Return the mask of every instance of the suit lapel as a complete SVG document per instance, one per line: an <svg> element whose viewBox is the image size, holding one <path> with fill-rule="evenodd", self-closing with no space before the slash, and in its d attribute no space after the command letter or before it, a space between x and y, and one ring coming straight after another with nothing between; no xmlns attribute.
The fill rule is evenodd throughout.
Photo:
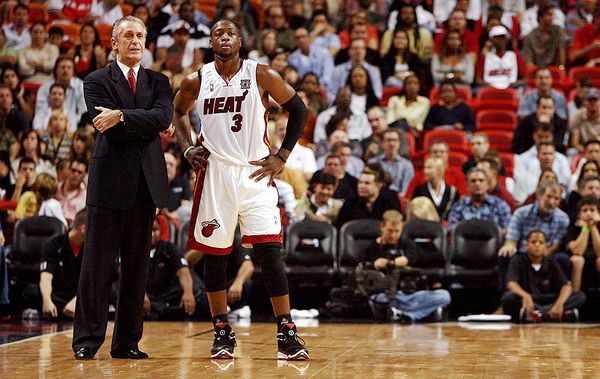
<svg viewBox="0 0 600 379"><path fill-rule="evenodd" d="M150 86L149 85L149 79L147 74L144 68L140 67L137 77L137 84L136 88L137 88L135 95L135 103L136 107L140 108L144 108L151 104L151 97L152 91L149 90Z"/></svg>
<svg viewBox="0 0 600 379"><path fill-rule="evenodd" d="M111 73L111 78L117 91L119 97L119 101L122 105L124 109L132 109L136 108L134 97L131 89L123 73L120 68L114 60L110 67ZM140 90L135 92L141 92ZM142 70L140 67L140 71Z"/></svg>

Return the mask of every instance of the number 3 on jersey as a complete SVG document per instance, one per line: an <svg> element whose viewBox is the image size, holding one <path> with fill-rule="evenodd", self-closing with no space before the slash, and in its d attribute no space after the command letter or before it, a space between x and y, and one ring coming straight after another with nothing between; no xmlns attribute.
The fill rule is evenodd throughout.
<svg viewBox="0 0 600 379"><path fill-rule="evenodd" d="M231 128L232 131L234 132L238 132L240 131L242 126L243 117L242 115L238 113L233 116L232 119L234 123L234 124Z"/></svg>

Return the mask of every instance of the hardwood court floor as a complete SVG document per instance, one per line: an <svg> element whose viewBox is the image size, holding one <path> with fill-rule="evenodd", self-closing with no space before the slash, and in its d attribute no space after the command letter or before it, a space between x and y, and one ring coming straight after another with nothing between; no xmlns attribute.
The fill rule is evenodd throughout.
<svg viewBox="0 0 600 379"><path fill-rule="evenodd" d="M152 358L141 361L109 359L109 337L94 361L75 361L71 355L71 330L41 336L0 346L0 377L14 379L39 377L43 378L106 377L129 378L205 378L220 377L243 378L278 378L302 376L312 378L419 378L460 377L489 378L502 377L522 378L526 377L545 378L600 377L600 327L591 324L563 325L458 324L454 323L418 325L356 324L321 324L316 327L302 327L299 332L306 340L312 359L305 362L279 362L275 360L276 352L273 324L259 323L235 327L238 344L235 361L212 361L207 358L212 340L211 324L207 323L185 323L147 322L140 346ZM486 325L502 330L477 330L467 329Z"/></svg>

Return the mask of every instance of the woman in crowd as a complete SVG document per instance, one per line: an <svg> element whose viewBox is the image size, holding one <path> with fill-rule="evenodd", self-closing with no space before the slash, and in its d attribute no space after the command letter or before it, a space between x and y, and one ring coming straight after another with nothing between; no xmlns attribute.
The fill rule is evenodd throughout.
<svg viewBox="0 0 600 379"><path fill-rule="evenodd" d="M20 198L15 211L15 219L20 220L28 217L37 216L45 216L54 217L60 220L67 227L68 225L61 205L54 197L57 191L58 183L54 176L47 173L42 173L37 176L34 183L32 191L25 192Z"/></svg>
<svg viewBox="0 0 600 379"><path fill-rule="evenodd" d="M419 196L412 199L409 203L407 210L407 221L416 220L424 220L436 222L440 222L440 218L438 213L433 203L430 198L423 196Z"/></svg>
<svg viewBox="0 0 600 379"><path fill-rule="evenodd" d="M434 157L430 157L426 159L424 173L426 182L416 187L412 195L413 199L417 197L422 196L429 198L434 204L437 212L441 220L447 220L450 209L453 203L459 199L458 191L455 187L444 181L445 169L444 163L440 158Z"/></svg>
<svg viewBox="0 0 600 379"><path fill-rule="evenodd" d="M71 159L78 159L87 162L90 160L93 148L93 136L82 128L78 128L74 133L72 137L71 154Z"/></svg>
<svg viewBox="0 0 600 379"><path fill-rule="evenodd" d="M47 132L42 138L42 155L55 164L60 159L66 159L71 157L71 150L72 140L68 132L68 126L69 120L63 111L53 111L48 121Z"/></svg>
<svg viewBox="0 0 600 379"><path fill-rule="evenodd" d="M261 38L261 42L260 46L256 49L249 52L248 57L250 59L259 62L257 63L268 65L269 63L269 55L274 54L278 47L277 42L277 34L275 30L271 29L267 29L262 32Z"/></svg>
<svg viewBox="0 0 600 379"><path fill-rule="evenodd" d="M33 119L34 97L29 92L25 90L21 83L21 79L14 68L5 68L2 72L2 84L6 86L12 90L15 105L24 112L27 120L29 123Z"/></svg>
<svg viewBox="0 0 600 379"><path fill-rule="evenodd" d="M78 77L83 80L90 73L98 69L106 66L107 58L106 52L101 46L98 32L92 22L86 22L81 26L80 33L80 44L75 46L68 54L70 56L74 59L75 65L75 72Z"/></svg>
<svg viewBox="0 0 600 379"><path fill-rule="evenodd" d="M39 174L46 172L47 173L55 174L55 169L52 163L44 158L42 152L42 145L40 136L36 130L29 130L21 136L19 147L20 145L18 156L11 160L12 168L13 172L18 172L19 165L22 158L25 157L31 158L36 164L36 173Z"/></svg>
<svg viewBox="0 0 600 379"><path fill-rule="evenodd" d="M356 113L364 113L373 106L379 105L379 101L374 92L368 72L362 66L358 66L351 69L346 83L349 87L351 89L352 95L350 108Z"/></svg>
<svg viewBox="0 0 600 379"><path fill-rule="evenodd" d="M424 123L430 108L430 102L428 98L419 95L420 89L420 80L415 74L408 76L405 80L405 85L401 94L397 96L392 96L388 103L386 118L389 124L401 119L404 119L410 127L411 132L416 136L423 130Z"/></svg>
<svg viewBox="0 0 600 379"><path fill-rule="evenodd" d="M463 130L469 132L473 132L475 128L475 120L474 115L470 107L464 103L457 97L456 86L453 81L445 80L440 86L440 93L441 101L433 106L430 110L425 121L424 130L444 129Z"/></svg>
<svg viewBox="0 0 600 379"><path fill-rule="evenodd" d="M302 79L301 85L301 89L305 91L309 100L308 108L310 108L317 115L328 108L328 103L326 93L323 91L321 91L321 86L320 81L318 77L315 73L311 72L307 72Z"/></svg>
<svg viewBox="0 0 600 379"><path fill-rule="evenodd" d="M410 51L409 46L409 38L406 30L396 30L394 33L391 47L387 54L383 57L381 64L381 78L385 86L404 86L404 82L408 76L415 75L420 78L421 71L420 62L418 56Z"/></svg>
<svg viewBox="0 0 600 379"><path fill-rule="evenodd" d="M470 86L473 81L475 68L474 63L466 53L464 39L460 32L456 31L450 31L444 36L439 54L433 54L431 69L435 84L438 85L447 79L453 80L455 83L467 86Z"/></svg>
<svg viewBox="0 0 600 379"><path fill-rule="evenodd" d="M26 82L45 83L53 81L53 70L57 59L59 55L59 50L57 46L46 42L46 34L44 24L35 22L31 28L31 46L19 51L18 56L18 69L21 76Z"/></svg>

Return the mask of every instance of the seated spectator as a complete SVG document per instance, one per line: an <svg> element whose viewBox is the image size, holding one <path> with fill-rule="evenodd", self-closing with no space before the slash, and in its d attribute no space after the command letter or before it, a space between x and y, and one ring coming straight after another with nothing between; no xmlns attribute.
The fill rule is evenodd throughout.
<svg viewBox="0 0 600 379"><path fill-rule="evenodd" d="M314 221L326 222L332 224L336 223L338 214L343 204L341 200L333 198L337 181L333 175L320 171L314 175L311 181L313 186L313 193L307 198L299 201L296 211L300 213L306 219Z"/></svg>
<svg viewBox="0 0 600 379"><path fill-rule="evenodd" d="M377 163L381 164L383 169L390 174L392 181L390 189L404 195L414 175L414 167L410 161L400 156L401 140L401 132L396 129L386 129L382 134L382 153L375 157L370 159L367 163Z"/></svg>
<svg viewBox="0 0 600 379"><path fill-rule="evenodd" d="M460 9L466 24L467 17L472 20L480 19L482 9L482 4L477 2L467 1L466 3L459 0L452 0L445 2L436 2L433 6L433 13L438 24L443 24L446 22L451 20L456 9Z"/></svg>
<svg viewBox="0 0 600 379"><path fill-rule="evenodd" d="M271 29L263 30L261 38L262 38L261 42L256 49L249 52L248 57L250 59L256 61L261 64L268 65L269 63L269 56L274 53L278 47L277 42L277 34L275 30Z"/></svg>
<svg viewBox="0 0 600 379"><path fill-rule="evenodd" d="M507 203L498 197L488 194L489 186L489 182L486 173L483 169L475 167L470 170L467 174L467 183L468 195L463 197L452 205L448 218L448 231L451 231L459 222L473 219L489 221L497 225L505 232L511 215L511 211Z"/></svg>
<svg viewBox="0 0 600 379"><path fill-rule="evenodd" d="M333 196L335 199L339 199L343 201L353 198L357 195L357 189L358 179L346 172L345 168L342 164L340 156L333 154L329 154L325 157L323 169L317 170L309 182L309 191L314 193L314 185L315 175L319 174L322 172L327 173L336 177L336 183L335 192Z"/></svg>
<svg viewBox="0 0 600 379"><path fill-rule="evenodd" d="M450 148L447 142L442 140L434 140L427 149L427 157L434 157L439 158L442 160L445 171L445 175L443 177L445 182L450 184L458 189L461 194L465 187L466 179L461 169L455 166L449 166L449 160Z"/></svg>
<svg viewBox="0 0 600 379"><path fill-rule="evenodd" d="M310 41L313 46L326 49L334 57L341 48L341 42L339 37L336 32L336 28L331 23L329 17L325 11L313 11L311 18Z"/></svg>
<svg viewBox="0 0 600 379"><path fill-rule="evenodd" d="M519 102L519 106L517 114L521 119L535 113L539 98L544 97L550 97L553 99L556 113L559 118L563 119L567 119L567 109L565 97L562 93L554 89L553 88L553 79L550 70L546 68L538 68L535 73L535 87L529 91L520 96Z"/></svg>
<svg viewBox="0 0 600 379"><path fill-rule="evenodd" d="M475 128L475 120L474 115L470 107L459 99L456 94L456 86L453 81L445 80L440 86L440 94L441 98L440 102L432 106L424 123L424 130L444 129L463 130L467 132L472 132Z"/></svg>
<svg viewBox="0 0 600 379"><path fill-rule="evenodd" d="M386 291L370 296L369 303L372 311L377 319L387 319L387 314L392 313L391 320L397 320L410 322L428 319L435 321L442 321L442 309L450 304L450 293L443 289L428 290L424 289L409 294L399 289L390 300ZM386 272L392 267L408 267L417 258L412 256L410 246L405 246L400 239L403 227L403 218L401 213L395 210L387 210L382 217L382 222L380 226L381 234L366 250L360 260L365 266Z"/></svg>
<svg viewBox="0 0 600 379"><path fill-rule="evenodd" d="M600 140L593 140L587 142L584 147L583 157L580 158L576 168L572 175L568 188L569 192L576 189L578 180L584 176L597 175L600 173L600 165L596 162L600 162Z"/></svg>
<svg viewBox="0 0 600 379"><path fill-rule="evenodd" d="M504 292L509 259L516 253L527 254L527 239L530 233L535 230L541 230L551 238L547 243L546 256L552 256L560 264L564 273L568 272L569 261L567 255L561 251L564 245L564 241L569 221L568 215L558 208L561 191L559 184L551 181L541 182L537 190L537 199L535 203L523 206L516 210L510 219L504 243L497 254L500 256L498 274L500 289Z"/></svg>
<svg viewBox="0 0 600 379"><path fill-rule="evenodd" d="M64 49L69 49L74 47L72 42L66 41L64 37L65 37L64 32L62 28L58 26L51 26L48 30L48 42L54 45L58 48L61 55L65 53Z"/></svg>
<svg viewBox="0 0 600 379"><path fill-rule="evenodd" d="M382 153L382 140L384 132L390 127L396 129L400 132L400 149L399 154L405 158L409 158L411 154L405 133L401 126L408 126L403 122L396 122L390 126L385 118L385 114L381 107L377 106L373 106L367 112L367 116L372 132L371 136L361 141L361 144L363 152L363 159L366 161Z"/></svg>
<svg viewBox="0 0 600 379"><path fill-rule="evenodd" d="M7 87L10 88L13 94L13 104L24 113L24 114L28 123L33 119L33 102L34 100L32 94L25 90L25 89L21 84L21 80L14 68L5 68L2 72L2 84Z"/></svg>
<svg viewBox="0 0 600 379"><path fill-rule="evenodd" d="M488 193L501 199L505 201L509 206L512 213L515 209L515 202L513 197L511 193L506 189L505 185L501 184L498 178L500 174L499 171L499 164L497 160L489 156L489 155L484 158L478 162L476 167L484 170L488 179Z"/></svg>
<svg viewBox="0 0 600 379"><path fill-rule="evenodd" d="M297 48L288 56L288 63L296 68L300 76L304 76L307 72L312 72L316 74L325 87L329 87L329 82L332 76L334 65L333 59L330 53L325 49L317 47L311 45L309 37L309 31L302 27L295 30L294 34Z"/></svg>
<svg viewBox="0 0 600 379"><path fill-rule="evenodd" d="M87 162L89 162L92 153L93 145L93 137L86 129L80 128L74 133L72 137L71 156L72 159L78 159Z"/></svg>
<svg viewBox="0 0 600 379"><path fill-rule="evenodd" d="M505 27L499 25L491 28L489 34L493 47L491 51L480 55L475 72L475 85L480 87L489 86L500 89L511 87L520 87L523 83L522 78L525 71L525 67L520 54L514 51L507 51L507 46L509 39L509 33Z"/></svg>
<svg viewBox="0 0 600 379"><path fill-rule="evenodd" d="M442 40L439 53L434 53L432 59L431 70L435 85L440 86L443 81L448 80L452 80L458 84L470 86L474 79L474 71L475 67L472 57L467 54L465 48L465 41L459 31L449 31Z"/></svg>
<svg viewBox="0 0 600 379"><path fill-rule="evenodd" d="M578 216L579 208L578 204L583 197L593 196L594 197L600 199L600 176L594 175L583 176L578 179L577 184L577 189L570 192L563 210L569 215L571 223L575 222Z"/></svg>
<svg viewBox="0 0 600 379"><path fill-rule="evenodd" d="M69 159L62 159L64 160L59 160L56 164L57 180L59 184L59 188L58 191L60 191L60 183L64 183L70 178L71 170L71 160ZM57 198L58 200L58 196L57 194Z"/></svg>
<svg viewBox="0 0 600 379"><path fill-rule="evenodd" d="M362 218L369 218L381 220L384 212L391 209L400 210L400 204L395 196L390 196L387 191L382 191L383 185L383 176L378 172L370 169L366 169L361 173L357 188L358 197L346 200L339 213L336 225L339 229L344 224L349 221Z"/></svg>
<svg viewBox="0 0 600 379"><path fill-rule="evenodd" d="M107 62L107 53L101 45L99 34L93 23L87 22L82 25L80 31L80 43L72 48L67 54L76 62L75 71L76 76L83 80L90 73L97 69L105 67ZM107 24L112 26L113 22Z"/></svg>
<svg viewBox="0 0 600 379"><path fill-rule="evenodd" d="M48 160L54 164L60 159L69 159L71 156L71 149L72 141L69 131L69 121L65 113L59 110L51 112L48 122L46 133L41 139L42 147L42 155Z"/></svg>
<svg viewBox="0 0 600 379"><path fill-rule="evenodd" d="M462 170L465 175L472 168L476 166L479 162L487 157L490 152L490 146L488 136L483 132L475 132L470 140L471 148L471 155L468 161L464 162L462 166ZM499 170L500 175L506 176L506 172L504 167L500 165Z"/></svg>
<svg viewBox="0 0 600 379"><path fill-rule="evenodd" d="M325 127L327 139L319 142L315 145L316 151L316 157L318 157L317 163L319 164L323 157L330 152L334 145L338 142L346 142L357 145L359 141L355 140L351 141L348 136L348 128L349 112L342 112L340 113L335 113L330 119ZM354 153L354 145L352 150Z"/></svg>
<svg viewBox="0 0 600 379"><path fill-rule="evenodd" d="M474 34L479 35L480 47L482 38L486 39L483 42L487 40L489 31L493 26L502 25L508 29L511 35L513 50L517 49L520 36L520 24L519 20L523 11L525 10L525 2L522 0L510 0L508 5L505 0L493 0L490 2L484 0L484 9L486 1L488 4L487 11L483 12L481 17L474 26ZM511 3L522 3L523 9L517 13L513 10L509 10Z"/></svg>
<svg viewBox="0 0 600 379"><path fill-rule="evenodd" d="M163 212L171 222L175 222L175 226L179 224L178 213L178 208L185 205L190 202L192 198L192 194L187 181L184 176L178 175L177 176L178 164L176 157L172 154L168 152L164 154L167 170L167 176L169 187L169 196L167 204L167 209Z"/></svg>
<svg viewBox="0 0 600 379"><path fill-rule="evenodd" d="M336 113L343 113L349 111L351 112L348 122L348 135L350 139L360 141L370 136L371 132L365 112L356 112L351 108L352 96L352 90L348 87L342 87L338 92L335 103L336 104L319 114L316 121L314 135L314 142L318 144L321 141L326 139L326 132L325 127L331 118Z"/></svg>
<svg viewBox="0 0 600 379"><path fill-rule="evenodd" d="M167 241L160 241L160 223L155 219L152 229L152 246L150 252L149 267L144 304L144 311L149 319L154 320L176 316L191 315L195 313L197 301L196 295L200 296L199 283L194 283L187 261L180 253L175 245Z"/></svg>
<svg viewBox="0 0 600 379"><path fill-rule="evenodd" d="M83 91L83 81L74 75L75 63L71 58L62 56L57 59L53 70L55 82L62 85L66 90L64 109L66 113L74 115L78 123L83 114L87 111ZM50 87L55 83L46 83L39 88L36 99L35 109L35 113L43 112L43 109L49 108ZM78 124L69 126L73 129L69 132L74 132Z"/></svg>
<svg viewBox="0 0 600 379"><path fill-rule="evenodd" d="M424 122L429 112L430 106L430 100L424 96L419 96L421 86L419 78L415 75L411 75L405 79L405 85L401 94L397 96L393 96L389 99L386 117L389 124L393 123L399 120L405 120L409 126L412 134L415 135L423 130Z"/></svg>
<svg viewBox="0 0 600 379"><path fill-rule="evenodd" d="M86 187L85 180L87 173L87 163L80 160L73 160L68 167L70 168L67 180L59 181L56 196L56 198L61 204L65 218L69 224L76 218L76 214L82 209L85 208L86 202Z"/></svg>
<svg viewBox="0 0 600 379"><path fill-rule="evenodd" d="M29 8L23 3L17 2L13 8L13 19L11 23L2 26L2 27L6 40L5 47L14 49L17 52L31 46L31 37L29 25Z"/></svg>
<svg viewBox="0 0 600 379"><path fill-rule="evenodd" d="M52 162L48 161L42 153L42 141L37 131L33 130L30 130L23 134L20 140L20 147L18 155L12 160L12 168L15 173L18 169L21 161L25 157L30 158L34 161L36 175L44 172L52 174L55 174L55 169Z"/></svg>
<svg viewBox="0 0 600 379"><path fill-rule="evenodd" d="M309 180L317 169L317 163L313 150L298 143L287 158L286 166L298 170L304 175L307 180ZM288 116L281 116L276 119L275 126L275 137L272 141L272 144L278 149L285 135L288 121Z"/></svg>
<svg viewBox="0 0 600 379"><path fill-rule="evenodd" d="M369 16L369 11L362 9L356 9L349 14L347 28L338 33L342 49L348 48L351 44L351 41L355 38L360 38L364 40L368 49L377 51L379 47L379 32ZM340 28L344 28L344 21L341 22Z"/></svg>
<svg viewBox="0 0 600 379"><path fill-rule="evenodd" d="M304 75L301 84L301 90L305 91L307 96L309 100L308 108L313 111L317 115L328 108L328 102L327 97L321 90L321 85L318 76L313 73L309 72Z"/></svg>
<svg viewBox="0 0 600 379"><path fill-rule="evenodd" d="M19 51L18 56L18 72L25 82L42 83L48 83L52 81L52 70L59 55L59 51L57 47L45 41L46 35L44 24L36 23L31 27L31 45Z"/></svg>
<svg viewBox="0 0 600 379"><path fill-rule="evenodd" d="M600 140L600 91L594 88L589 88L585 94L584 108L577 111L570 116L569 121L569 131L571 135L571 146L579 152L583 152L587 142Z"/></svg>
<svg viewBox="0 0 600 379"><path fill-rule="evenodd" d="M360 66L351 68L346 84L352 91L352 95L350 107L354 113L366 113L368 109L379 104L379 99L374 92L372 83L368 73L364 67Z"/></svg>
<svg viewBox="0 0 600 379"><path fill-rule="evenodd" d="M523 39L538 27L538 22L540 19L540 8L545 7L550 7L553 9L552 18L552 23L564 29L565 25L565 16L561 9L554 3L550 0L534 0L534 5L527 8L523 14L520 25L521 37Z"/></svg>
<svg viewBox="0 0 600 379"><path fill-rule="evenodd" d="M581 292L575 292L570 283L558 265L548 255L547 240L546 233L536 228L527 234L526 241L526 254L520 254L511 260L507 276L507 290L502 299L502 306L505 314L509 314L514 322L543 321L578 321L578 309L585 303L585 294Z"/></svg>
<svg viewBox="0 0 600 379"><path fill-rule="evenodd" d="M432 201L429 197L419 196L412 199L409 203L407 209L407 221L416 220L426 220L434 222L440 222L440 217L435 206Z"/></svg>
<svg viewBox="0 0 600 379"><path fill-rule="evenodd" d="M395 25L385 31L381 39L380 48L380 52L381 56L385 56L389 50L392 44L394 30L404 30L408 33L410 51L418 56L421 61L430 62L433 52L433 40L431 32L424 27L420 27L417 21L416 7L411 3L402 2L399 6Z"/></svg>
<svg viewBox="0 0 600 379"><path fill-rule="evenodd" d="M10 200L12 193L9 193L14 185L15 178L15 174L12 169L9 156L7 152L2 152L0 155L0 200ZM1 231L1 224L0 229Z"/></svg>
<svg viewBox="0 0 600 379"><path fill-rule="evenodd" d="M447 27L435 37L435 46L434 51L441 54L445 40L447 44L448 34L451 32L456 32L459 34L462 41L462 46L463 54L471 60L472 65L476 62L479 49L477 42L477 35L467 28L467 19L464 11L458 9L454 9L451 14L447 22Z"/></svg>
<svg viewBox="0 0 600 379"><path fill-rule="evenodd" d="M425 182L414 189L412 196L413 199L422 196L429 198L434 204L437 212L441 220L447 220L451 207L459 198L458 190L453 186L444 181L445 168L444 163L440 158L432 157L426 158L424 171L425 177Z"/></svg>
<svg viewBox="0 0 600 379"><path fill-rule="evenodd" d="M92 7L90 11L90 16L95 18L97 24L113 25L115 22L124 16L121 6L120 6L123 0L97 0L93 2Z"/></svg>
<svg viewBox="0 0 600 379"><path fill-rule="evenodd" d="M549 181L553 182L560 185L558 177L556 173L550 169L544 169L541 173L538 180L536 189L539 188L542 182ZM521 205L525 205L534 203L537 199L537 191L532 193L531 193ZM561 198L564 197L563 187L561 185ZM559 205L560 208L563 209L564 205L562 201Z"/></svg>
<svg viewBox="0 0 600 379"><path fill-rule="evenodd" d="M339 91L346 83L352 68L358 66L362 66L369 74L375 95L380 99L382 95L382 84L381 75L379 67L371 64L366 61L366 46L363 39L359 38L352 40L349 49L349 59L346 61L335 66L331 79L327 88L328 97L331 102L339 92Z"/></svg>
<svg viewBox="0 0 600 379"><path fill-rule="evenodd" d="M583 65L591 67L597 66L600 61L600 7L596 7L593 14L593 18L592 22L575 30L574 38L573 38L569 52L569 60L572 66Z"/></svg>
<svg viewBox="0 0 600 379"><path fill-rule="evenodd" d="M288 66L288 59L289 53L281 48L277 48L273 54L269 55L269 65L283 77L285 68Z"/></svg>
<svg viewBox="0 0 600 379"><path fill-rule="evenodd" d="M277 45L285 51L289 52L294 50L296 48L293 29L290 28L286 19L282 6L278 3L274 3L274 4L264 9L265 19L265 24L263 29L258 30L254 40L257 42L257 49L261 47L260 42L262 39L262 34L265 29L272 29L276 31L277 35Z"/></svg>
<svg viewBox="0 0 600 379"><path fill-rule="evenodd" d="M531 69L537 67L557 66L564 71L566 63L566 50L565 41L564 22L561 26L553 24L554 8L548 4L543 4L538 9L537 16L538 26L525 36L523 47L523 58L528 68Z"/></svg>
<svg viewBox="0 0 600 379"><path fill-rule="evenodd" d="M39 284L29 284L24 290L23 295L28 307L41 310L44 317L55 319L65 318L72 319L75 313L77 292L82 261L83 262L87 212L84 208L78 212L68 232L55 235L44 242L41 252L40 277Z"/></svg>
<svg viewBox="0 0 600 379"><path fill-rule="evenodd" d="M437 24L434 16L430 10L426 10L418 1L415 5L416 5L417 24L425 28L433 33L437 28ZM389 11L387 27L389 29L394 30L397 22L399 10L404 3L407 3L403 0L394 0L389 8ZM459 0L460 2L465 0Z"/></svg>
<svg viewBox="0 0 600 379"><path fill-rule="evenodd" d="M331 145L328 154L333 154L339 156L343 167L344 171L354 177L358 177L364 168L364 161L354 154L354 147L351 141L347 140L347 135L345 135L340 131L335 131L330 137ZM324 166L325 158L321 156L317 161L317 167L321 168Z"/></svg>
<svg viewBox="0 0 600 379"><path fill-rule="evenodd" d="M91 10L93 5L93 1L85 0L50 0L48 3L48 10L52 20L63 20L75 23L82 23L89 20Z"/></svg>
<svg viewBox="0 0 600 379"><path fill-rule="evenodd" d="M576 221L572 222L569 226L566 238L567 248L571 255L570 259L572 271L571 277L572 281L573 291L577 292L582 289L593 288L597 288L600 284L600 246L598 243L600 236L598 228L598 223L600 220L600 203L597 196L585 196L579 201Z"/></svg>
<svg viewBox="0 0 600 379"><path fill-rule="evenodd" d="M525 117L519 123L513 134L512 147L512 152L516 154L521 154L529 149L534 145L533 136L539 124L545 124L549 126L553 135L553 142L557 151L564 153L564 138L567 128L567 124L566 120L559 117L555 112L555 104L553 98L549 97L539 97L536 102L536 108L535 113Z"/></svg>
<svg viewBox="0 0 600 379"><path fill-rule="evenodd" d="M48 99L48 107L40 109L35 115L33 119L33 129L37 130L41 133L46 132L49 124L50 115L54 112L59 112L67 114L69 127L69 132L71 132L77 127L78 119L76 115L65 110L66 90L61 84L55 83L49 87L50 93Z"/></svg>
<svg viewBox="0 0 600 379"><path fill-rule="evenodd" d="M525 152L516 156L513 178L515 179L515 187L513 193L514 198L518 203L522 203L526 199L528 195L534 192L537 185L537 179L543 170L549 169L555 172L559 179L560 184L567 187L569 183L571 173L568 160L563 154L557 153L553 143L551 141L552 136L551 128L546 124L542 124L534 130L534 137L535 145Z"/></svg>
<svg viewBox="0 0 600 379"><path fill-rule="evenodd" d="M6 42L6 37L5 33L4 28L0 28L0 67L3 68L10 67L14 67L17 61L17 54L16 50L10 47L7 47Z"/></svg>
<svg viewBox="0 0 600 379"><path fill-rule="evenodd" d="M14 202L19 202L21 195L26 192L31 191L36 177L36 162L32 158L24 157L19 161L18 170L15 171L15 184L7 189L6 197L9 198Z"/></svg>
<svg viewBox="0 0 600 379"><path fill-rule="evenodd" d="M572 99L567 102L567 106L568 114L572 115L578 110L582 108L584 103L586 94L589 88L593 88L594 87L590 79L591 78L580 78L575 81L575 95Z"/></svg>
<svg viewBox="0 0 600 379"><path fill-rule="evenodd" d="M185 50L181 45L174 44L167 49L168 55L161 67L154 67L169 78L172 91L175 94L179 90L181 83L186 76L193 72L192 67L184 67L182 63L185 56Z"/></svg>
<svg viewBox="0 0 600 379"><path fill-rule="evenodd" d="M568 12L566 17L565 26L566 36L567 42L571 42L573 38L574 34L577 29L592 23L594 12L597 6L597 0L578 0L575 8L571 8Z"/></svg>
<svg viewBox="0 0 600 379"><path fill-rule="evenodd" d="M406 79L412 75L419 77L422 75L422 70L418 56L410 51L408 33L404 30L396 30L393 36L392 45L387 53L383 57L380 65L382 81L385 86L396 86L403 87Z"/></svg>
<svg viewBox="0 0 600 379"><path fill-rule="evenodd" d="M28 129L28 122L23 111L16 106L13 101L13 94L10 88L0 84L0 111L2 114L6 125L16 138L20 137L23 132Z"/></svg>
<svg viewBox="0 0 600 379"><path fill-rule="evenodd" d="M161 69L168 59L169 55L169 48L176 46L180 47L182 57L181 64L181 68L189 68L193 71L197 71L203 64L203 56L199 46L198 38L194 39L191 35L195 32L193 25L188 24L188 22L182 20L171 26L165 27L170 29L170 39L167 43L167 35L161 36L165 40L160 47L157 47L156 58L153 67L155 69Z"/></svg>
<svg viewBox="0 0 600 379"><path fill-rule="evenodd" d="M15 211L15 217L17 221L28 217L37 216L45 216L54 217L61 221L66 227L68 225L63 213L61 205L54 197L57 191L57 182L55 177L46 173L40 173L36 178L32 190L24 193L20 198Z"/></svg>

